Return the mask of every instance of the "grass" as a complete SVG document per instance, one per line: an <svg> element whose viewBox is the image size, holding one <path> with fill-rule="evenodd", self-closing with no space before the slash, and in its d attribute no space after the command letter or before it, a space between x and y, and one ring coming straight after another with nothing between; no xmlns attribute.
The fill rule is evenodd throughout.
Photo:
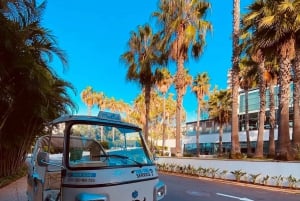
<svg viewBox="0 0 300 201"><path fill-rule="evenodd" d="M1 177L0 180L0 188L4 187L4 186L8 185L13 182L26 175L27 173L27 168L25 164L18 170L18 172L16 174L4 177Z"/></svg>

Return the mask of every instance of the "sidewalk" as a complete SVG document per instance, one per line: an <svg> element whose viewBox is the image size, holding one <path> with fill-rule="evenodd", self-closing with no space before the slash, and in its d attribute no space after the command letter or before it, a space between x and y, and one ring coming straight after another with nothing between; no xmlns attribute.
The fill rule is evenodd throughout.
<svg viewBox="0 0 300 201"><path fill-rule="evenodd" d="M27 201L26 192L27 183L26 176L2 188L0 188L0 200L3 201Z"/></svg>

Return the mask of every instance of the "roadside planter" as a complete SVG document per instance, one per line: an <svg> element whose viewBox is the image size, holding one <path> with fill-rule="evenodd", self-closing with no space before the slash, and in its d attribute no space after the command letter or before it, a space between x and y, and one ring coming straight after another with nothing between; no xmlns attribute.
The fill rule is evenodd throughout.
<svg viewBox="0 0 300 201"><path fill-rule="evenodd" d="M172 157L160 157L157 161L158 168L162 171L205 177L215 178L240 182L244 182L261 185L266 185L270 186L291 188L296 189L300 189L300 162L289 162L269 161L253 160L249 161L243 160L233 160L211 159L188 158L184 157L180 158Z"/></svg>

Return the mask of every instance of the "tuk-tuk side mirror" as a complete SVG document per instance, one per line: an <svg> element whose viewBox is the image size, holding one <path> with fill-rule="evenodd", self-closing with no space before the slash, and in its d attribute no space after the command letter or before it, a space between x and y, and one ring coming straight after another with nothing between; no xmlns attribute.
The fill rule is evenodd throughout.
<svg viewBox="0 0 300 201"><path fill-rule="evenodd" d="M46 152L39 152L37 156L37 161L39 166L47 166L49 163L49 154Z"/></svg>

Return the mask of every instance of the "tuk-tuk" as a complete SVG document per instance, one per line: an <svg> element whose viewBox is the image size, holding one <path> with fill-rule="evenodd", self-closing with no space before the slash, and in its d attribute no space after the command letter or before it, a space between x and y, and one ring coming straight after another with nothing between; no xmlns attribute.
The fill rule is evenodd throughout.
<svg viewBox="0 0 300 201"><path fill-rule="evenodd" d="M38 138L35 145L33 152L27 160L28 167L27 192L28 201L136 201L154 201L161 200L166 194L166 185L159 178L152 154L148 149L142 135L142 130L137 126L121 121L120 115L106 112L99 112L99 116L82 116L76 115L60 117L49 124L48 134Z"/></svg>

